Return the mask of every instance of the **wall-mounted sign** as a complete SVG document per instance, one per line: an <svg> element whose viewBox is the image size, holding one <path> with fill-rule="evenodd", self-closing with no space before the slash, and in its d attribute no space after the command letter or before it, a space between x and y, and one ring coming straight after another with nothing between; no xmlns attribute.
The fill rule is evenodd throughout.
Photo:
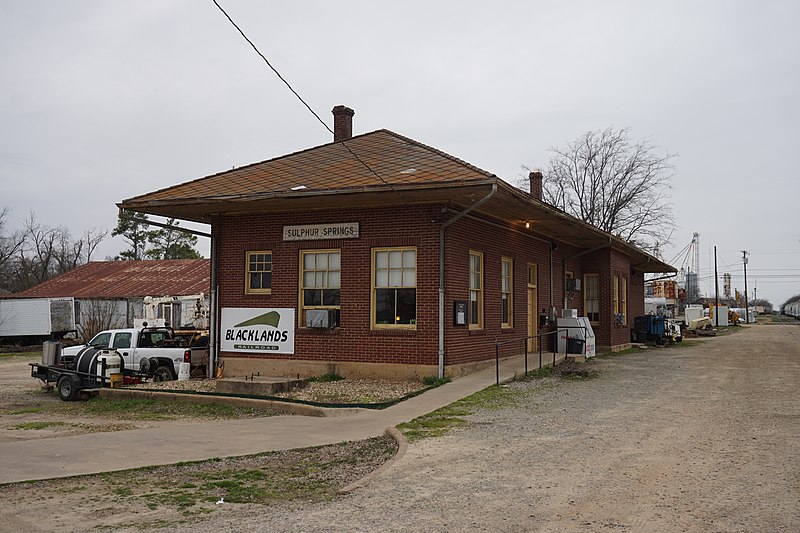
<svg viewBox="0 0 800 533"><path fill-rule="evenodd" d="M232 352L294 354L295 309L289 308L222 308L220 347L222 351Z"/></svg>
<svg viewBox="0 0 800 533"><path fill-rule="evenodd" d="M351 239L359 237L359 222L353 222L351 223L315 224L283 226L283 241L317 240L330 239Z"/></svg>

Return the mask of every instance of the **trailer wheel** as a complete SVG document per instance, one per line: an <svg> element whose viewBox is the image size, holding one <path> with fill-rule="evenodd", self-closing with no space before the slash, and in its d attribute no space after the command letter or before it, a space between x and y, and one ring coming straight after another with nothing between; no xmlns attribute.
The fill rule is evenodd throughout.
<svg viewBox="0 0 800 533"><path fill-rule="evenodd" d="M64 401L72 401L76 398L78 391L76 386L72 379L69 375L62 375L57 382L57 386L59 397Z"/></svg>
<svg viewBox="0 0 800 533"><path fill-rule="evenodd" d="M166 365L162 365L157 368L153 376L154 381L159 382L166 381L170 381L174 379L172 370Z"/></svg>

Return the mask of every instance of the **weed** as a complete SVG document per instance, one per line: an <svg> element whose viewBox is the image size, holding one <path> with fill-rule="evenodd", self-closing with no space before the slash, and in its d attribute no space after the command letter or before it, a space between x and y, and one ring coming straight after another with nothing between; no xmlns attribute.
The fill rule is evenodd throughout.
<svg viewBox="0 0 800 533"><path fill-rule="evenodd" d="M450 382L452 380L448 377L440 378L436 376L425 376L422 381L425 386L430 387L437 387Z"/></svg>
<svg viewBox="0 0 800 533"><path fill-rule="evenodd" d="M523 381L527 381L533 379L542 379L551 376L555 373L555 368L551 365L549 365L530 371L519 380Z"/></svg>
<svg viewBox="0 0 800 533"><path fill-rule="evenodd" d="M321 383L339 381L344 379L342 376L334 372L330 372L320 376L307 378L307 381L312 382L317 382Z"/></svg>

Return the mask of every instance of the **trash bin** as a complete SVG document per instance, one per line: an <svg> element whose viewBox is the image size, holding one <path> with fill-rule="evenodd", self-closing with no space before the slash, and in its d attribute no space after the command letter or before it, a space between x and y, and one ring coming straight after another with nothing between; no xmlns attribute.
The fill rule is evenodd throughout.
<svg viewBox="0 0 800 533"><path fill-rule="evenodd" d="M585 339L575 338L567 338L567 354L579 354L583 355L585 352L584 346L585 344Z"/></svg>

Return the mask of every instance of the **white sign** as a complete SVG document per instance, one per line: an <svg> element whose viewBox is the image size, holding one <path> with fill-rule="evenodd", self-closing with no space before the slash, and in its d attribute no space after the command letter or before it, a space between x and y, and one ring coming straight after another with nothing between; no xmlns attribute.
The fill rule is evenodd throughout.
<svg viewBox="0 0 800 533"><path fill-rule="evenodd" d="M221 320L221 335L220 346L222 351L233 352L260 353L294 354L295 310L290 308L223 308Z"/></svg>
<svg viewBox="0 0 800 533"><path fill-rule="evenodd" d="M332 239L350 239L359 237L359 222L352 223L320 224L296 225L283 227L283 241L315 240Z"/></svg>

